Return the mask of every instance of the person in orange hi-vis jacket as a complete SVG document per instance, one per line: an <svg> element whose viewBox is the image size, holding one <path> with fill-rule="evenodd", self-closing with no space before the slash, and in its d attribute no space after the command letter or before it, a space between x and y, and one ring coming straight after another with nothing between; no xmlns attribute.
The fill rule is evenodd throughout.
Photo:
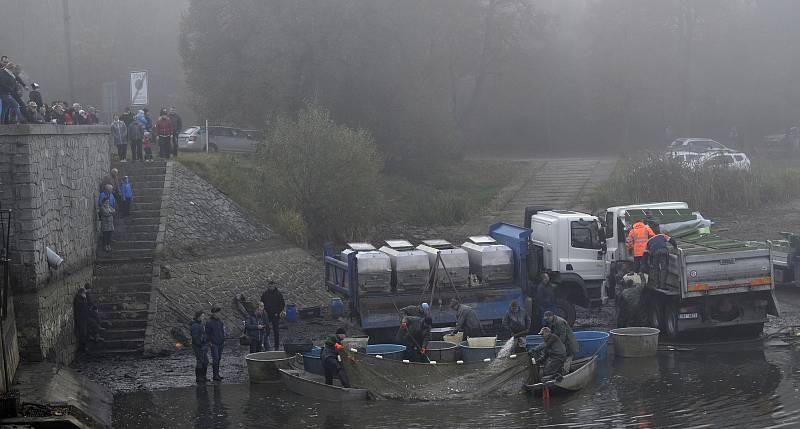
<svg viewBox="0 0 800 429"><path fill-rule="evenodd" d="M627 236L627 246L629 251L632 251L634 258L634 265L633 270L637 273L641 273L642 263L642 259L646 251L648 240L656 235L651 228L640 219L637 219Z"/></svg>

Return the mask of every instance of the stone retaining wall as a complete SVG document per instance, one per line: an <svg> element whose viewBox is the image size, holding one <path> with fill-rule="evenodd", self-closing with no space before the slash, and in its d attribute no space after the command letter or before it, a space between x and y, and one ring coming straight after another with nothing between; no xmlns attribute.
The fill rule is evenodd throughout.
<svg viewBox="0 0 800 429"><path fill-rule="evenodd" d="M91 281L97 235L96 202L100 181L110 168L109 126L64 126L46 125L0 126L0 205L13 210L11 234L12 277L20 349L23 359L32 361L45 360L67 363L73 359L75 351L73 312L73 297L80 286ZM50 268L46 260L46 247L50 247L65 259L58 269Z"/></svg>

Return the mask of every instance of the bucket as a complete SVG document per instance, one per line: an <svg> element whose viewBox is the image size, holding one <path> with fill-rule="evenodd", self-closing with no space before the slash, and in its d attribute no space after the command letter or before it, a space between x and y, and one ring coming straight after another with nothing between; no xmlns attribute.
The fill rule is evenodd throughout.
<svg viewBox="0 0 800 429"><path fill-rule="evenodd" d="M430 360L440 362L455 362L457 359L457 354L459 350L459 347L457 343L442 341L429 341L427 345L427 355Z"/></svg>
<svg viewBox="0 0 800 429"><path fill-rule="evenodd" d="M349 349L354 348L363 353L366 349L368 344L369 339L368 335L363 337L347 337L341 341L342 345Z"/></svg>
<svg viewBox="0 0 800 429"><path fill-rule="evenodd" d="M494 346L497 340L496 336L491 337L472 337L468 338L467 342L469 346L475 348L490 348Z"/></svg>
<svg viewBox="0 0 800 429"><path fill-rule="evenodd" d="M443 341L452 343L456 344L460 344L462 342L463 338L463 332L457 332L457 333L450 335L443 335Z"/></svg>
<svg viewBox="0 0 800 429"><path fill-rule="evenodd" d="M465 362L480 362L487 358L494 359L499 351L506 342L503 340L499 341L495 340L493 346L487 347L473 347L468 345L468 341L462 341L460 344L460 349L462 356L462 360Z"/></svg>
<svg viewBox="0 0 800 429"><path fill-rule="evenodd" d="M315 374L320 375L324 375L324 371L321 360L321 353L322 349L315 346L311 351L303 354L303 366L305 371Z"/></svg>
<svg viewBox="0 0 800 429"><path fill-rule="evenodd" d="M372 356L381 355L385 359L402 360L406 349L406 346L395 344L376 344L374 345L367 345L366 350L367 354Z"/></svg>
<svg viewBox="0 0 800 429"><path fill-rule="evenodd" d="M250 383L256 384L281 382L281 375L279 369L290 369L290 362L293 358L293 356L288 355L282 351L270 351L247 354L246 359Z"/></svg>
<svg viewBox="0 0 800 429"><path fill-rule="evenodd" d="M294 322L296 321L298 316L297 309L296 305L292 304L288 304L286 307L286 318L287 322Z"/></svg>
<svg viewBox="0 0 800 429"><path fill-rule="evenodd" d="M615 355L622 357L643 357L656 355L658 344L659 329L647 327L628 327L614 329L610 331L610 335L613 340L615 348Z"/></svg>
<svg viewBox="0 0 800 429"><path fill-rule="evenodd" d="M340 298L332 298L330 302L330 313L332 318L338 318L343 316L344 310L344 304Z"/></svg>

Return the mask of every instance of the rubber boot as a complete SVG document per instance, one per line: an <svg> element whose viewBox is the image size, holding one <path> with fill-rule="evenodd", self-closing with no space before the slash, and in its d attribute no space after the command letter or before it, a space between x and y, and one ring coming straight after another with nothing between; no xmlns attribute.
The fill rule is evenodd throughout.
<svg viewBox="0 0 800 429"><path fill-rule="evenodd" d="M196 378L196 382L199 384L205 383L207 380L202 372L203 368L195 368Z"/></svg>
<svg viewBox="0 0 800 429"><path fill-rule="evenodd" d="M204 382L206 382L210 381L207 376L208 364L204 365L200 371L200 374Z"/></svg>
<svg viewBox="0 0 800 429"><path fill-rule="evenodd" d="M217 365L212 365L213 373L213 380L216 381L220 381L223 379L222 378L219 374L219 366Z"/></svg>

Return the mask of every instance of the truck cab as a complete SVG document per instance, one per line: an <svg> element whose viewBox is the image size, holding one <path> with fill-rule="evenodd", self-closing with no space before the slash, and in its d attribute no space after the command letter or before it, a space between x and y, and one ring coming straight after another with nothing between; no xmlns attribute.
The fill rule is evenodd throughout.
<svg viewBox="0 0 800 429"><path fill-rule="evenodd" d="M604 303L606 299L605 285L608 270L606 258L606 245L604 233L598 218L590 214L567 210L537 210L530 208L526 210L526 224L532 231L530 242L533 267L528 270L532 273L548 272L555 286L557 296L583 307Z"/></svg>

